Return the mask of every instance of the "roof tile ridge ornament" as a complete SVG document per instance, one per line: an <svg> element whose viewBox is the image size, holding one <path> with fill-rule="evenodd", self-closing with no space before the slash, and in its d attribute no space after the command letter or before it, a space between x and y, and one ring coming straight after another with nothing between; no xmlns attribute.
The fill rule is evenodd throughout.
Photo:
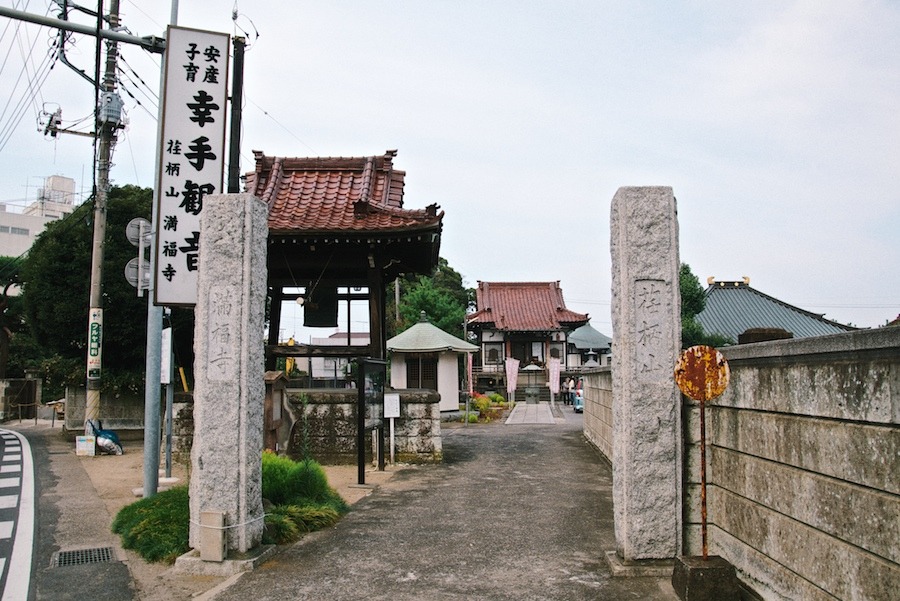
<svg viewBox="0 0 900 601"><path fill-rule="evenodd" d="M274 157L271 169L266 184L265 190L261 198L267 205L271 209L275 199L275 192L281 179L283 162L283 158L279 157Z"/></svg>
<svg viewBox="0 0 900 601"><path fill-rule="evenodd" d="M353 203L354 218L360 220L365 218L374 208L366 200L360 199Z"/></svg>
<svg viewBox="0 0 900 601"><path fill-rule="evenodd" d="M354 202L354 213L358 219L370 214L380 214L400 216L404 217L433 219L439 216L438 210L441 206L435 203L423 209L407 209L373 203L361 199ZM439 215L443 216L443 210Z"/></svg>
<svg viewBox="0 0 900 601"><path fill-rule="evenodd" d="M478 281L478 288L482 291L482 295L484 303L484 307L481 308L484 310L489 310L492 305L491 298L490 283L486 282Z"/></svg>
<svg viewBox="0 0 900 601"><path fill-rule="evenodd" d="M266 169L265 164L268 157L266 157L264 151L258 150L253 150L252 152L254 156L254 169L252 173L253 179L253 189L251 190L246 187L246 179L245 182L245 190L257 196L257 197L261 196L259 188L260 188L261 182L269 181L263 177L263 173ZM250 176L248 172L245 176Z"/></svg>
<svg viewBox="0 0 900 601"><path fill-rule="evenodd" d="M393 158L397 156L398 151L395 149L387 149L383 157L382 171L385 173L385 179L382 193L382 197L379 204L385 206L389 206L392 181L394 169L393 164ZM401 197L399 204L402 210L403 205L403 201ZM374 177L372 186L374 187Z"/></svg>
<svg viewBox="0 0 900 601"><path fill-rule="evenodd" d="M361 187L361 196L358 202L371 202L375 178L373 177L373 173L375 165L375 156L371 156L365 158L365 163L361 177L362 177Z"/></svg>
<svg viewBox="0 0 900 601"><path fill-rule="evenodd" d="M560 285L560 281L557 280L553 282L549 282L550 291L553 296L555 303L557 312L567 310Z"/></svg>

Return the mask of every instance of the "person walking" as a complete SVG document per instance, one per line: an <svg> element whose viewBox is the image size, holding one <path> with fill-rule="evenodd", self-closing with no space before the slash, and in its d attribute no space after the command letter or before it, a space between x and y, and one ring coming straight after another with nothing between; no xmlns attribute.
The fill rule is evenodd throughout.
<svg viewBox="0 0 900 601"><path fill-rule="evenodd" d="M567 381L567 386L566 404L571 405L574 403L575 385L574 379L570 376Z"/></svg>

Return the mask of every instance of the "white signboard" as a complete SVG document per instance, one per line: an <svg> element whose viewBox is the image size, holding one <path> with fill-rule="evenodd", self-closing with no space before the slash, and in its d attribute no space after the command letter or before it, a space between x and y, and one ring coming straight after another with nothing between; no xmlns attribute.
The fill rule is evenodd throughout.
<svg viewBox="0 0 900 601"><path fill-rule="evenodd" d="M99 308L91 308L89 315L89 325L87 367L88 379L99 379L102 365L102 336L103 310Z"/></svg>
<svg viewBox="0 0 900 601"><path fill-rule="evenodd" d="M227 87L230 36L226 34L169 26L167 35L165 63L162 134L157 181L158 201L156 208L156 270L154 275L155 305L192 305L196 303L199 250L199 224L205 196L222 193L225 150Z"/></svg>
<svg viewBox="0 0 900 601"><path fill-rule="evenodd" d="M167 385L172 384L172 327L162 329L161 336L161 346L160 383Z"/></svg>
<svg viewBox="0 0 900 601"><path fill-rule="evenodd" d="M384 393L384 418L400 418L400 397L399 393Z"/></svg>

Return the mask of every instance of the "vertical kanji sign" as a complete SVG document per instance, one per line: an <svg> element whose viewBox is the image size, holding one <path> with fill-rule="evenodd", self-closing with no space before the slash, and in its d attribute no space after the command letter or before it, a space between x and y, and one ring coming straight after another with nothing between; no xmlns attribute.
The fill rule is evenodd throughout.
<svg viewBox="0 0 900 601"><path fill-rule="evenodd" d="M230 35L226 34L169 26L167 39L164 84L164 102L159 168L157 176L156 234L155 305L192 305L196 303L200 218L206 196L223 192L228 67Z"/></svg>

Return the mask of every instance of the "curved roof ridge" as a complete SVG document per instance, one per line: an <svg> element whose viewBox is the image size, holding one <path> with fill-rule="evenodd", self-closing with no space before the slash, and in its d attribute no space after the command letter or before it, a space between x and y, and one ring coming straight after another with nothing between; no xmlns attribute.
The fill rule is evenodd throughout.
<svg viewBox="0 0 900 601"><path fill-rule="evenodd" d="M340 233L347 232L405 232L440 231L443 213L436 204L413 210L403 208L403 201L405 172L394 168L393 160L398 151L389 149L382 156L323 158L294 158L266 156L262 151L254 151L256 170L246 174L245 190L257 195L268 204L269 230L280 235L303 232Z"/></svg>
<svg viewBox="0 0 900 601"><path fill-rule="evenodd" d="M276 157L275 156L263 194L261 198L269 207L271 209L275 192L281 176L283 159Z"/></svg>

